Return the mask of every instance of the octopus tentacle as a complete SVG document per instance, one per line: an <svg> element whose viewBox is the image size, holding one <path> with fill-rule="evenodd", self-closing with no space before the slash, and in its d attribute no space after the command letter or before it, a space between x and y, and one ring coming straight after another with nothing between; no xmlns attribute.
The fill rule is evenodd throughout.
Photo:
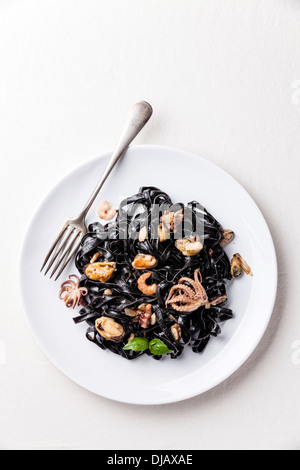
<svg viewBox="0 0 300 470"><path fill-rule="evenodd" d="M170 301L173 294L175 292L180 290L185 292L186 294L192 298L193 298L194 294L193 289L185 285L179 285L181 286L176 285L171 288L168 298L166 302L167 303Z"/></svg>
<svg viewBox="0 0 300 470"><path fill-rule="evenodd" d="M199 307L208 305L208 297L206 292L199 279L203 280L199 268L194 272L194 280L186 277L179 279L178 284L172 287L169 293L168 297L166 301L166 306L170 306L175 310L182 312L189 313L198 309ZM187 286L184 282L187 282L191 287Z"/></svg>
<svg viewBox="0 0 300 470"><path fill-rule="evenodd" d="M69 276L69 280L65 281L61 284L61 288L58 295L60 299L64 301L67 308L71 308L75 309L75 307L80 305L84 305L84 301L83 297L88 294L88 289L85 287L79 287L80 280L78 276L73 274ZM73 276L76 280L76 283L71 279Z"/></svg>

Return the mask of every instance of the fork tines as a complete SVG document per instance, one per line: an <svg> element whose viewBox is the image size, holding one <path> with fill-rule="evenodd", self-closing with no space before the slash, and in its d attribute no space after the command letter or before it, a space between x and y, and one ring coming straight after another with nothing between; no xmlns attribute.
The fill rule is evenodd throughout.
<svg viewBox="0 0 300 470"><path fill-rule="evenodd" d="M54 266L50 275L50 278L52 278L59 268L59 270L55 278L55 282L71 259L75 253L79 246L83 235L81 230L73 225L69 224L65 224L61 230L57 238L54 242L49 251L45 259L41 269L41 273L45 267L46 268L44 274L46 275L49 271L54 264Z"/></svg>

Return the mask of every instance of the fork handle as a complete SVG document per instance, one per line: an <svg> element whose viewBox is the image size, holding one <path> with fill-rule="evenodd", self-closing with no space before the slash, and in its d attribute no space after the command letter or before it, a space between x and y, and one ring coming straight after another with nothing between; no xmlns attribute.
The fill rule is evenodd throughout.
<svg viewBox="0 0 300 470"><path fill-rule="evenodd" d="M153 112L153 110L150 104L144 101L140 101L133 106L129 114L124 126L118 142L107 166L102 176L90 197L79 217L85 218L103 185L109 175L116 164L123 155L131 143L143 128L150 118Z"/></svg>

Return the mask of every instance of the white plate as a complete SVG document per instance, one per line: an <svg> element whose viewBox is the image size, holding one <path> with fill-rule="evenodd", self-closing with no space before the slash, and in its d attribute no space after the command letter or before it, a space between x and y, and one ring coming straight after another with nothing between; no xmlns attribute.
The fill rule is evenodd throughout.
<svg viewBox="0 0 300 470"><path fill-rule="evenodd" d="M228 307L233 309L235 317L222 324L222 334L216 338L212 338L203 354L195 354L189 348L178 361L165 357L159 362L145 355L133 361L128 361L108 351L103 351L85 338L86 324L75 325L72 318L79 313L65 308L64 303L57 298L60 283L76 270L73 262L56 283L40 273L40 268L45 255L64 220L79 213L107 164L110 154L106 154L86 162L62 179L46 197L34 215L27 231L22 249L20 263L20 282L22 299L27 319L37 341L44 352L62 373L81 386L101 396L121 402L149 405L170 403L190 398L214 387L235 372L251 354L263 336L272 314L277 288L277 265L274 247L268 227L260 211L253 200L241 185L223 170L203 158L187 152L167 147L142 145L131 147L107 181L88 216L87 223L97 220L96 208L100 201L107 199L116 205L124 198L136 193L141 186L156 186L168 193L174 202L199 201L219 220L223 227L232 229L236 235L234 242L225 248L229 256L239 251L253 270L253 277L245 275L231 283L228 289L229 302Z"/></svg>

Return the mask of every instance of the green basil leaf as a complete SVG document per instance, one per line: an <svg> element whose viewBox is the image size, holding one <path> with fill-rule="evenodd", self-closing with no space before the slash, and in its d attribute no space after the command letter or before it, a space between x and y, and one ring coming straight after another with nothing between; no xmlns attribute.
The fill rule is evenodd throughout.
<svg viewBox="0 0 300 470"><path fill-rule="evenodd" d="M173 351L169 349L165 343L162 340L158 339L152 339L149 344L149 348L150 352L154 355L160 355L172 353Z"/></svg>
<svg viewBox="0 0 300 470"><path fill-rule="evenodd" d="M126 344L123 348L123 350L143 351L149 348L149 342L147 338L135 337Z"/></svg>

